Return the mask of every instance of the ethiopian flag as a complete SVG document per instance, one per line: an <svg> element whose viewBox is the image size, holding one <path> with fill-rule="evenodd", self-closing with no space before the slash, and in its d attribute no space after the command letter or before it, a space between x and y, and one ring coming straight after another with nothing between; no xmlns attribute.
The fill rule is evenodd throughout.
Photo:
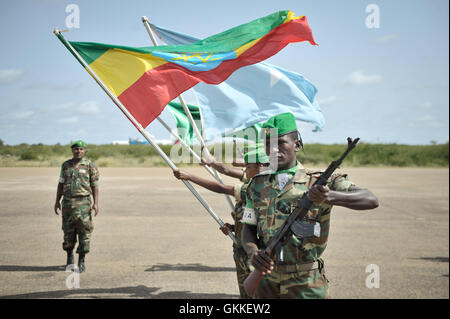
<svg viewBox="0 0 450 319"><path fill-rule="evenodd" d="M230 76L236 69L265 60L284 48L288 43L306 41L315 44L310 27L305 16L296 16L290 11L281 11L228 30L191 44L172 46L146 47L140 48L97 43L77 42L69 42L73 47L108 88L122 103L134 117L144 128L158 116L169 102L186 90L201 82L212 84L219 84ZM60 35L60 39L64 42L64 38Z"/></svg>

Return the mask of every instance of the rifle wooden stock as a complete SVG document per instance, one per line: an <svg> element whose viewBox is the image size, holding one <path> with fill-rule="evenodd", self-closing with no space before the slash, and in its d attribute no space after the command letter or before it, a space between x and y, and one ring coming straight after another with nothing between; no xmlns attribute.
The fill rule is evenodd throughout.
<svg viewBox="0 0 450 319"><path fill-rule="evenodd" d="M304 217L313 203L307 198L307 191L299 202L300 205L295 209L281 227L277 231L273 237L269 241L265 252L267 255L272 257L272 252L275 251L275 247L288 238L288 234L291 234L291 224L298 218L300 219ZM351 138L347 138L348 146L347 144L347 149L341 157L337 160L332 162L321 176L316 181L313 186L316 185L326 185L328 180L332 174L340 165L349 152L355 147L359 140L359 138L352 140ZM248 296L253 297L264 275L260 270L256 269L244 280L244 288Z"/></svg>

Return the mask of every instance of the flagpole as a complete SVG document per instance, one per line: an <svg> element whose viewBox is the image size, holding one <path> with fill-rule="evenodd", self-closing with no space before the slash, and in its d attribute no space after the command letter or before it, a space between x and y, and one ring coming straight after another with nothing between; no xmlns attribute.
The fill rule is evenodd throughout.
<svg viewBox="0 0 450 319"><path fill-rule="evenodd" d="M170 159L153 140L148 132L146 132L142 126L123 105L110 91L106 86L78 53L62 35L56 27L53 32L57 37L69 51L88 72L116 105L132 123L150 144L169 166L173 170L177 170L176 166ZM216 215L210 206L201 196L189 182L190 181L182 180L185 185L221 227L225 225L223 221ZM237 240L231 232L227 235L237 244Z"/></svg>
<svg viewBox="0 0 450 319"><path fill-rule="evenodd" d="M210 156L209 150L207 148L200 132L196 124L182 95L181 93L178 97L183 108L195 133L203 148L207 149L206 150L207 155ZM141 18L154 46L159 46L159 45L150 27L148 18L145 15Z"/></svg>
<svg viewBox="0 0 450 319"><path fill-rule="evenodd" d="M182 106L195 133L202 146L202 149L205 149L206 154L209 158L211 155L201 134L192 116L187 105L184 100L183 96L180 94L178 97ZM148 18L144 15L141 19L155 47L159 45L150 27ZM215 176L218 181L222 184L224 183L219 173L215 170L213 170ZM229 195L225 195L226 198L232 210L234 210L234 206L231 199L230 199ZM201 123L203 127L203 123L201 122Z"/></svg>

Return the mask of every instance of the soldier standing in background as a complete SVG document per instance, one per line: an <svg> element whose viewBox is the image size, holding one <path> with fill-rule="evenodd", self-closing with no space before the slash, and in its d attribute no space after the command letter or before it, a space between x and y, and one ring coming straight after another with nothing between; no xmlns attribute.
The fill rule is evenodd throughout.
<svg viewBox="0 0 450 319"><path fill-rule="evenodd" d="M84 158L86 151L86 144L83 140L78 140L71 145L73 157L62 164L61 171L57 188L56 200L54 208L56 215L61 208L60 198L63 197L62 204L62 228L64 235L63 250L67 251L67 266L74 264L73 250L78 238L79 243L77 249L77 253L79 254L78 265L79 272L85 272L85 255L90 251L90 242L93 226L91 211L94 210L95 216L99 213L98 200L98 187L99 173L96 165L92 162ZM93 203L92 205L91 194L93 198Z"/></svg>

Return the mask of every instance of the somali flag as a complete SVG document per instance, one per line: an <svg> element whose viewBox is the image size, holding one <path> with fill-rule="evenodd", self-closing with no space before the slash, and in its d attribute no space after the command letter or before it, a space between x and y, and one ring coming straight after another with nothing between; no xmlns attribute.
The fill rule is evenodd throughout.
<svg viewBox="0 0 450 319"><path fill-rule="evenodd" d="M263 62L237 69L226 81L216 85L209 85L201 82L193 88L200 107L208 141L220 136L240 136L234 132L242 133L246 129L264 121L277 114L287 112L292 112L298 121L311 123L315 125L315 130L321 130L325 124L323 114L316 100L317 88L300 74ZM151 26L160 40L169 45L187 44L199 41L199 39L161 27L152 24Z"/></svg>

